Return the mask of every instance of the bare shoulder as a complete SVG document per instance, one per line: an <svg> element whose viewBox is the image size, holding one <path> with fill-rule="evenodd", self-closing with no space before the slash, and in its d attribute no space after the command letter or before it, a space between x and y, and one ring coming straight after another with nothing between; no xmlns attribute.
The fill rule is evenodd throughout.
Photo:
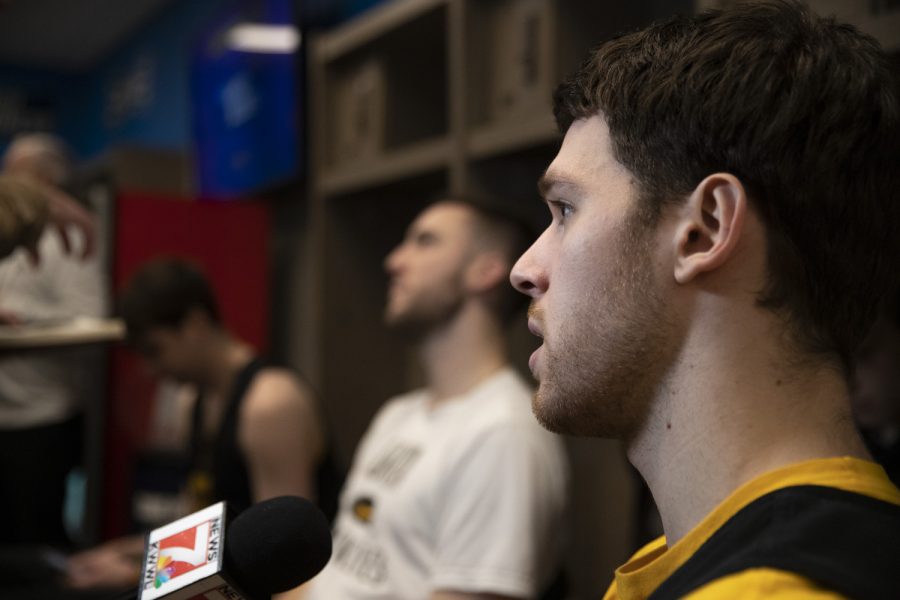
<svg viewBox="0 0 900 600"><path fill-rule="evenodd" d="M247 450L262 456L268 456L272 453L279 455L287 451L301 452L310 457L316 456L324 447L321 418L312 389L290 369L268 367L263 369L254 377L241 408L240 430L239 435L242 443Z"/></svg>
<svg viewBox="0 0 900 600"><path fill-rule="evenodd" d="M242 405L238 436L246 457L254 498L259 499L287 494L311 497L316 493L314 471L326 449L322 424L311 388L289 369L267 367L260 370L253 379Z"/></svg>
<svg viewBox="0 0 900 600"><path fill-rule="evenodd" d="M244 408L246 412L262 416L274 413L282 414L286 412L293 413L299 412L312 414L315 410L315 397L311 387L295 373L289 369L277 367L266 367L255 376L251 385L247 392L247 397L244 402Z"/></svg>

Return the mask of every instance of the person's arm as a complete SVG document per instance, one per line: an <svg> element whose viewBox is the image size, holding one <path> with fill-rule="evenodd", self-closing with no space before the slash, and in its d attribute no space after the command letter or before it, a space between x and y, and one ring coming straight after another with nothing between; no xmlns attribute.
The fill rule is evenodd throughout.
<svg viewBox="0 0 900 600"><path fill-rule="evenodd" d="M75 200L60 189L39 183L49 199L49 224L55 226L61 237L66 251L71 253L72 247L68 231L68 227L74 227L82 233L84 240L79 255L82 259L88 258L94 254L97 240L96 222L93 216ZM39 256L33 253L32 258L35 263L39 262Z"/></svg>
<svg viewBox="0 0 900 600"><path fill-rule="evenodd" d="M0 176L0 258L7 256L18 247L24 247L37 265L38 261L37 244L45 225L52 224L57 228L67 251L71 249L68 230L70 226L79 229L85 238L81 254L84 259L93 254L96 240L96 226L90 213L63 191L33 179L19 176Z"/></svg>
<svg viewBox="0 0 900 600"><path fill-rule="evenodd" d="M268 369L258 374L244 405L239 430L239 441L244 451L250 474L253 500L258 501L281 495L297 495L316 501L315 470L324 452L324 437L312 392L287 370ZM273 596L273 600L299 600L305 595L302 587Z"/></svg>
<svg viewBox="0 0 900 600"><path fill-rule="evenodd" d="M50 216L49 199L36 184L24 178L0 175L0 258L4 258L13 252L18 247L35 247Z"/></svg>
<svg viewBox="0 0 900 600"><path fill-rule="evenodd" d="M78 589L107 588L122 588L138 584L140 578L144 541L144 535L133 535L112 540L101 545L72 555L68 560L66 572L66 581L68 586Z"/></svg>
<svg viewBox="0 0 900 600"><path fill-rule="evenodd" d="M10 311L1 307L0 308L0 325L20 325L24 322L20 314L14 311Z"/></svg>
<svg viewBox="0 0 900 600"><path fill-rule="evenodd" d="M287 370L273 368L264 370L256 377L243 406L239 428L239 442L245 456L250 476L253 498L255 502L281 495L298 495L316 501L315 470L324 452L324 438L312 392Z"/></svg>

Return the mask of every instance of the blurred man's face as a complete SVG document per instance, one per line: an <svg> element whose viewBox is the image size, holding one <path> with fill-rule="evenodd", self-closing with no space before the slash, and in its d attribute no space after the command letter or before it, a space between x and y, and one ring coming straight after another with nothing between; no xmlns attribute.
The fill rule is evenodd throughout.
<svg viewBox="0 0 900 600"><path fill-rule="evenodd" d="M637 426L663 369L670 359L673 334L667 325L661 280L651 259L655 229L639 221L635 213L636 192L630 173L613 158L607 125L600 115L572 123L558 154L545 174L540 187L553 217L550 225L513 268L511 278L515 287L532 298L529 320L529 329L544 341L528 363L539 384L533 408L539 421L550 430L567 434L624 437Z"/></svg>
<svg viewBox="0 0 900 600"><path fill-rule="evenodd" d="M403 241L386 258L385 267L390 279L384 319L388 325L415 333L424 333L452 318L464 302L464 272L471 253L473 217L471 209L458 203L442 202L430 207L420 214L410 226Z"/></svg>
<svg viewBox="0 0 900 600"><path fill-rule="evenodd" d="M154 327L145 332L135 346L147 365L154 374L160 377L170 378L183 383L196 383L198 355L196 345L191 335L182 327L178 328L168 327Z"/></svg>
<svg viewBox="0 0 900 600"><path fill-rule="evenodd" d="M855 418L861 427L871 429L900 425L900 330L885 317L880 317L859 349L856 362L853 385L852 404Z"/></svg>

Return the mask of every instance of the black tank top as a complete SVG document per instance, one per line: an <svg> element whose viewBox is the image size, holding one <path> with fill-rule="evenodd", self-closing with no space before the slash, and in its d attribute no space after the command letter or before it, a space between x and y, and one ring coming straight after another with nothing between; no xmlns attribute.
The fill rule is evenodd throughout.
<svg viewBox="0 0 900 600"><path fill-rule="evenodd" d="M191 478L192 493L201 507L224 499L236 514L253 504L252 492L248 468L238 440L238 424L241 406L255 376L263 369L272 366L257 358L246 365L237 375L230 391L221 422L214 437L206 438L203 434L203 402L202 392L198 397L194 407L191 434L191 453L194 472ZM331 521L335 515L341 479L333 458L329 434L325 431L326 446L323 459L317 467L315 479L319 507Z"/></svg>

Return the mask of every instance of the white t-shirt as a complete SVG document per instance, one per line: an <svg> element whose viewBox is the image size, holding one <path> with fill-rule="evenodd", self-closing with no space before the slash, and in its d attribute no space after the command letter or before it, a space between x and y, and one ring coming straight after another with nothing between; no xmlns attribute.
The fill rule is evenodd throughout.
<svg viewBox="0 0 900 600"><path fill-rule="evenodd" d="M103 272L98 253L86 260L79 258L84 239L78 231L70 231L73 248L71 256L64 251L60 235L52 228L45 231L39 243L40 263L37 267L31 264L25 251L21 248L0 263L0 307L27 320L62 320L80 316L100 317L108 314L107 279ZM62 421L78 411L88 395L96 389L101 357L97 347L73 346L62 348L0 353L0 429L18 429L47 425Z"/></svg>
<svg viewBox="0 0 900 600"><path fill-rule="evenodd" d="M506 368L464 395L431 406L428 393L422 389L392 400L380 410L359 446L340 503L331 561L313 582L308 598L319 600L357 599L422 600L435 590L492 593L528 598L535 596L559 568L563 517L567 492L567 465L560 439L539 427L531 412L531 390L512 369Z"/></svg>

